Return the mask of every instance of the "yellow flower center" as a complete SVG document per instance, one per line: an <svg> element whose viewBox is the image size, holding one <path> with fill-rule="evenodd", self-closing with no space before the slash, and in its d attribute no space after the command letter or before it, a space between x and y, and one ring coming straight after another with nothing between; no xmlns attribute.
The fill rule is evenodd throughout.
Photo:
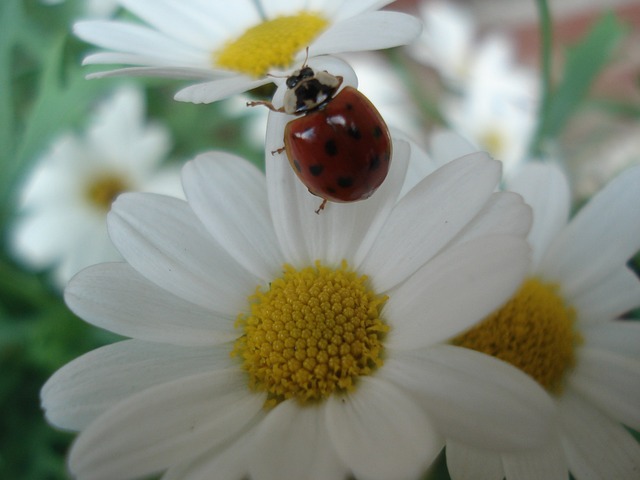
<svg viewBox="0 0 640 480"><path fill-rule="evenodd" d="M486 149L490 153L494 155L502 155L505 147L505 140L502 134L498 129L494 128L489 128L481 135L479 140L482 147Z"/></svg>
<svg viewBox="0 0 640 480"><path fill-rule="evenodd" d="M550 393L561 394L565 374L575 365L575 349L581 342L581 337L574 327L575 321L575 312L573 308L566 306L558 292L559 288L553 284L545 283L535 278L529 278L523 284L517 293L501 308L475 327L454 339L452 343L491 355L512 364L531 376Z"/></svg>
<svg viewBox="0 0 640 480"><path fill-rule="evenodd" d="M128 184L122 176L114 173L105 173L92 180L88 185L85 192L88 200L91 205L103 211L107 211L111 208L111 204L119 194L130 189Z"/></svg>
<svg viewBox="0 0 640 480"><path fill-rule="evenodd" d="M367 278L350 270L344 260L338 269L323 267L318 260L315 265L299 270L285 264L283 276L271 282L268 292L259 289L250 297L251 311L249 315L239 314L237 326L245 332L236 342L232 355L239 356L248 375L250 388L268 393L266 406L271 407L284 400L294 398L301 404L326 399L329 395L353 390L359 376L368 375L383 364L383 338L388 329L381 317L381 311L388 297L375 294L368 286Z"/></svg>
<svg viewBox="0 0 640 480"><path fill-rule="evenodd" d="M250 28L239 37L226 43L223 48L213 53L214 66L220 67L239 72L255 77L263 76L270 70L274 68L286 68L290 66L294 59L296 53L308 46L329 24L328 20L318 13L301 12L295 15L277 17Z"/></svg>

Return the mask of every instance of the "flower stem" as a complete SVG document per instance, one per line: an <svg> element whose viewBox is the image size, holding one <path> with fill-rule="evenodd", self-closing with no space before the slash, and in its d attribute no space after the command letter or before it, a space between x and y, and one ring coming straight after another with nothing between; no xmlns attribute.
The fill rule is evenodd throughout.
<svg viewBox="0 0 640 480"><path fill-rule="evenodd" d="M553 38L551 14L547 0L536 0L536 4L538 9L540 37L541 41L540 46L541 80L541 101L538 116L538 123L537 128L530 146L530 156L538 156L543 153L547 132L547 123L552 95L552 50Z"/></svg>

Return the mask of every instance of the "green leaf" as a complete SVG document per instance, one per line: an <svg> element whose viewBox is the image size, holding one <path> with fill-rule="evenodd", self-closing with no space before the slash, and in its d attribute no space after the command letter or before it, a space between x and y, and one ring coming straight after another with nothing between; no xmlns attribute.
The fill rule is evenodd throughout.
<svg viewBox="0 0 640 480"><path fill-rule="evenodd" d="M548 138L555 138L559 136L573 114L587 95L592 84L611 58L614 51L628 31L627 27L619 21L613 13L609 13L602 16L582 41L568 50L564 75L560 84L550 98L549 109L546 113L544 136Z"/></svg>

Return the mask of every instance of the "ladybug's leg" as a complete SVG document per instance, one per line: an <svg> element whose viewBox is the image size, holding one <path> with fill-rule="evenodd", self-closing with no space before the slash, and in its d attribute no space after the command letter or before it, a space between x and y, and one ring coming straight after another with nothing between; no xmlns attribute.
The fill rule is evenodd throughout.
<svg viewBox="0 0 640 480"><path fill-rule="evenodd" d="M275 108L273 104L271 102L265 101L249 101L251 102L246 102L246 106L252 107L257 106L261 106L259 105L265 106L270 110L276 112L284 112L284 111L283 107L279 108Z"/></svg>
<svg viewBox="0 0 640 480"><path fill-rule="evenodd" d="M323 199L323 201L319 207L315 211L316 214L319 214L320 212L320 211L324 210L325 207L328 201L327 199Z"/></svg>
<svg viewBox="0 0 640 480"><path fill-rule="evenodd" d="M287 148L283 146L271 152L272 155L279 154L283 153L286 149Z"/></svg>

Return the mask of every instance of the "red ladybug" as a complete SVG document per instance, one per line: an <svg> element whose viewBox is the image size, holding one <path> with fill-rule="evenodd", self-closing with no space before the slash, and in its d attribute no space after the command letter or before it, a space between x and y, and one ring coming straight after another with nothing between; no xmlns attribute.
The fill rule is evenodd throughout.
<svg viewBox="0 0 640 480"><path fill-rule="evenodd" d="M352 202L370 197L386 178L390 165L392 144L388 128L378 111L366 97L353 87L347 86L336 94L343 80L341 76L334 76L325 71L317 72L306 65L287 78L283 107L276 109L268 102L251 102L247 105L265 105L272 110L300 116L286 124L284 135L284 149L295 173L312 194L324 199L316 213L323 209L327 201L340 202Z"/></svg>

